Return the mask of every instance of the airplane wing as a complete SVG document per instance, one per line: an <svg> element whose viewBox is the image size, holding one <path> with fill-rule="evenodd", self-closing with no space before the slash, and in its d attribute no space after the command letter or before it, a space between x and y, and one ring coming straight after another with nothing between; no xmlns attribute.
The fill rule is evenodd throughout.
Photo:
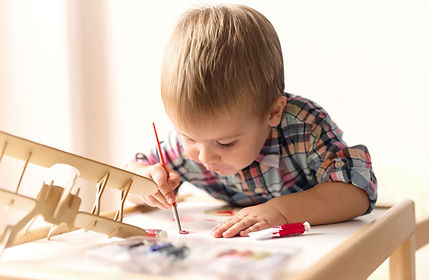
<svg viewBox="0 0 429 280"><path fill-rule="evenodd" d="M35 199L19 194L4 189L0 189L0 204L11 207L28 212L29 212L34 209L37 203Z"/></svg>
<svg viewBox="0 0 429 280"><path fill-rule="evenodd" d="M91 213L83 212L79 211L76 216L75 223L75 227L93 231L104 234L121 238L125 238L137 235L146 236L147 234L145 230L138 227L120 222L115 221L111 219L105 217L89 214Z"/></svg>
<svg viewBox="0 0 429 280"><path fill-rule="evenodd" d="M56 163L63 163L68 164L80 170L80 177L86 180L98 183L106 173L110 174L109 179L106 186L111 188L120 189L131 179L133 182L129 191L134 194L143 195L152 194L156 193L158 188L155 182L150 179L134 173L93 160L44 145L0 131L0 153L4 148L4 153L9 156L25 161L32 152L29 162L45 167L50 167Z"/></svg>

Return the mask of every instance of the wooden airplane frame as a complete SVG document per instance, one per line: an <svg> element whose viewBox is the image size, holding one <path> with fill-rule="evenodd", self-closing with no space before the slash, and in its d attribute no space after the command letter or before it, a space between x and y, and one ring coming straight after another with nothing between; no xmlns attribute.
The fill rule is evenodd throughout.
<svg viewBox="0 0 429 280"><path fill-rule="evenodd" d="M126 197L130 193L141 195L153 194L157 192L158 188L155 182L147 178L131 172L83 157L47 146L0 131L0 164L4 155L25 161L15 192L0 188L0 204L28 212L29 213L14 225L7 225L0 239L0 256L5 248L13 246L14 240L18 233L27 225L26 233L38 216L43 216L44 220L52 225L48 235L48 240L59 227L64 225L68 228L79 228L94 231L111 236L123 238L136 235L146 236L146 231L141 228L131 225L122 222ZM66 188L56 185L54 181L48 183L44 182L36 198L29 197L19 193L19 188L29 162L33 164L48 168L56 164L65 164L79 171ZM73 186L78 176L85 180L96 183L97 193L91 212L78 211L82 200L79 196L79 189L72 195ZM113 219L106 217L100 216L100 203L105 187L121 190L121 204Z"/></svg>

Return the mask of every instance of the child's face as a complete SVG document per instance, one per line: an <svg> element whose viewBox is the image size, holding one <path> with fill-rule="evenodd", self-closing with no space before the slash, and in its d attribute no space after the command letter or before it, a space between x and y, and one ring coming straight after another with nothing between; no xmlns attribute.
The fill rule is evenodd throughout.
<svg viewBox="0 0 429 280"><path fill-rule="evenodd" d="M256 158L263 146L270 130L270 125L269 120L265 121L258 120L256 117L249 113L237 112L238 113L229 114L210 122L200 125L193 129L183 129L175 123L176 130L181 137L186 157L204 165L208 169L222 175L233 175L253 162Z"/></svg>

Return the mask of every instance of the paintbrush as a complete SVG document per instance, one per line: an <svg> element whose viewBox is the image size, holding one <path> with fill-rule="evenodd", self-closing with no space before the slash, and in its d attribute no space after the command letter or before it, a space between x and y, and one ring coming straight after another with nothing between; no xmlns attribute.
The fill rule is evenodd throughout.
<svg viewBox="0 0 429 280"><path fill-rule="evenodd" d="M166 172L167 176L167 181L168 179L168 175L169 173L166 166L161 149L160 143L158 137L156 128L154 122L152 122L156 139L157 143L158 151L162 166ZM179 231L179 233L182 233L182 231L178 213L177 209L177 205L175 201L172 205L172 210L175 221Z"/></svg>

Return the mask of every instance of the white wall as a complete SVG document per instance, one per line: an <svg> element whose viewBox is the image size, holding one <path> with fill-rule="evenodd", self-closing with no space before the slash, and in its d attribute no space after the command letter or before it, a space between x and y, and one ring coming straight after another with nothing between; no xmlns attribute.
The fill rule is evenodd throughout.
<svg viewBox="0 0 429 280"><path fill-rule="evenodd" d="M65 148L70 145L69 119L70 119L68 100L69 100L66 38L65 5L64 1L51 0L31 1L14 1L0 0L0 129L5 131L52 145Z"/></svg>

